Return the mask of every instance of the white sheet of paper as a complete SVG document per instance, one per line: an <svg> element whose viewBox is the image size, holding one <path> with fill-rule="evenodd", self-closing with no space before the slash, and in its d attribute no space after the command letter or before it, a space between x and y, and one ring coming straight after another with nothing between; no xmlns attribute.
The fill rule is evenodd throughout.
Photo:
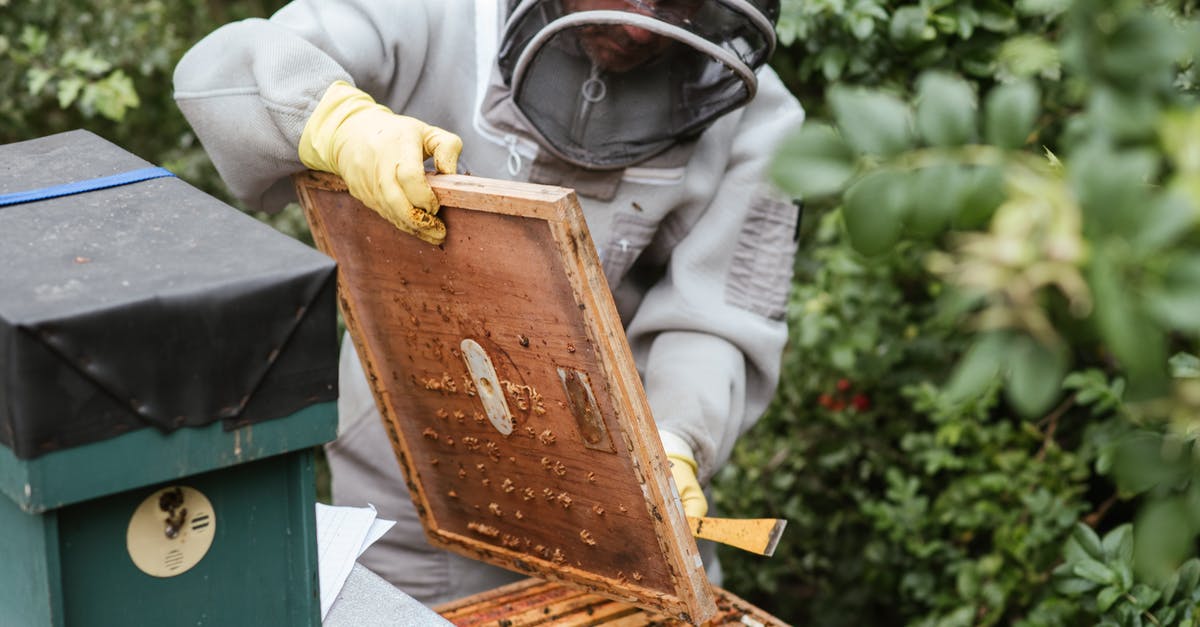
<svg viewBox="0 0 1200 627"><path fill-rule="evenodd" d="M395 521L390 521L376 518L372 523L368 531L363 543L358 552L357 557L361 556L363 552L383 536L389 530L395 525Z"/></svg>
<svg viewBox="0 0 1200 627"><path fill-rule="evenodd" d="M318 565L322 621L340 592L358 556L393 525L393 521L377 520L376 510L372 507L337 507L316 503L316 523L318 554Z"/></svg>

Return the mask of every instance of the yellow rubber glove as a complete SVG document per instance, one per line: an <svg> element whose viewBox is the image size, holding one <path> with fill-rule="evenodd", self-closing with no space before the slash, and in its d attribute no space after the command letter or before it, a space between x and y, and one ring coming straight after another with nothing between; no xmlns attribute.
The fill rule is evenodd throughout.
<svg viewBox="0 0 1200 627"><path fill-rule="evenodd" d="M708 510L708 503L698 480L698 468L691 445L682 437L671 431L659 430L659 436L670 465L670 470L675 486L678 491L686 515L690 517L704 517Z"/></svg>
<svg viewBox="0 0 1200 627"><path fill-rule="evenodd" d="M667 457L670 463L672 476L680 495L684 508L685 514L690 517L704 517L708 510L708 503L697 478L697 464L695 460L680 453L668 453Z"/></svg>
<svg viewBox="0 0 1200 627"><path fill-rule="evenodd" d="M333 173L345 179L351 195L378 213L398 228L432 244L439 244L445 239L445 225L436 215L440 204L426 180L423 161L432 155L438 173L455 173L462 146L461 139L456 135L413 118L396 114L386 107L377 103L367 94L343 81L336 81L328 88L304 127L298 149L302 163L312 169Z"/></svg>

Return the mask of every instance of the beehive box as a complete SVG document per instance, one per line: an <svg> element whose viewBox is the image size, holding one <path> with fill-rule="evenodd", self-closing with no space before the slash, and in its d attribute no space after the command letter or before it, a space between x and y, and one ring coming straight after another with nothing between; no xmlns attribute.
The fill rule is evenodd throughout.
<svg viewBox="0 0 1200 627"><path fill-rule="evenodd" d="M90 133L76 131L0 147L0 399L0 583L0 625L318 625L312 447L335 437L336 358L335 271L332 261Z"/></svg>
<svg viewBox="0 0 1200 627"><path fill-rule="evenodd" d="M402 233L347 194L340 178L311 172L297 177L297 186L318 246L338 260L340 304L431 543L471 557L698 623L715 614L716 604L678 499L629 348L574 193L569 189L453 175L430 177L449 235L438 247Z"/></svg>

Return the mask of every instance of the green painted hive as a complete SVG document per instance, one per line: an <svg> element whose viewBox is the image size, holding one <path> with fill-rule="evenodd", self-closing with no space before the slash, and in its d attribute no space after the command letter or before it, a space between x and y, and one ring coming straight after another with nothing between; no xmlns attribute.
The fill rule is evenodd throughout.
<svg viewBox="0 0 1200 627"><path fill-rule="evenodd" d="M0 625L40 626L181 625L319 625L312 449L334 437L337 364L334 262L90 133L75 131L0 147L0 494Z"/></svg>

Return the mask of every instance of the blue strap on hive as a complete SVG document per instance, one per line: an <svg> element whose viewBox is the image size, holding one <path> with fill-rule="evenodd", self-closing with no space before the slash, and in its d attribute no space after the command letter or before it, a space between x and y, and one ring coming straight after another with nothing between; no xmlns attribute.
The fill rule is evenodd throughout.
<svg viewBox="0 0 1200 627"><path fill-rule="evenodd" d="M0 194L0 207L38 201L114 187L162 177L175 177L173 173L163 167L148 167L107 176L20 192Z"/></svg>

